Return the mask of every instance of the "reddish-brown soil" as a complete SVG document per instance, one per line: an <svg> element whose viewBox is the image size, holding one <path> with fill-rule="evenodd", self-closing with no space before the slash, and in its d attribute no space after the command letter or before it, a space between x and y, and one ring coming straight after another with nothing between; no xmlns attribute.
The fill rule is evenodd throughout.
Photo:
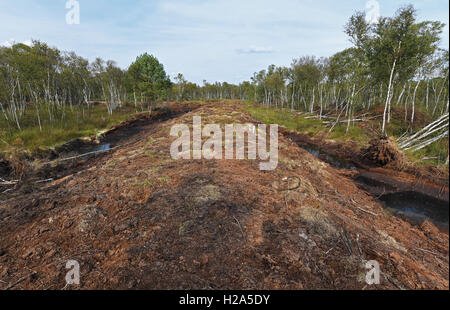
<svg viewBox="0 0 450 310"><path fill-rule="evenodd" d="M428 222L418 226L386 213L381 202L354 181L355 171L333 167L300 148L293 136L282 130L279 137L280 163L275 171L261 172L257 160L172 160L169 147L175 138L169 136L171 126L180 123L192 125L193 115L203 115L203 123L240 123L255 122L249 115L243 113L240 104L229 101L186 106L171 118L148 122L129 138L123 137L119 144L124 146L90 159L78 159L73 162L41 168L30 174L30 178L54 177L54 181L44 183L26 182L0 197L0 288L7 289L336 289L449 289L449 269L448 236ZM66 287L65 281L67 260L77 260L81 266L81 285ZM366 260L377 260L381 268L381 285L370 286L365 283ZM402 179L415 177L405 173Z"/></svg>

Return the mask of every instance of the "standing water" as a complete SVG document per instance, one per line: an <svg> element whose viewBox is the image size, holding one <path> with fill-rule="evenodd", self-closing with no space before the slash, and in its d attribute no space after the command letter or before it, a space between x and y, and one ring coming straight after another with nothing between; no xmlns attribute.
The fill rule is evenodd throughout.
<svg viewBox="0 0 450 310"><path fill-rule="evenodd" d="M445 232L449 233L449 207L447 202L415 192L402 192L398 193L394 193L383 196L379 199L385 202L387 210L397 216L402 217L414 224L420 224L426 221L432 222L436 227Z"/></svg>
<svg viewBox="0 0 450 310"><path fill-rule="evenodd" d="M98 147L96 151L100 151L99 152L103 151L107 151L111 149L111 144L107 143L108 144L103 144Z"/></svg>
<svg viewBox="0 0 450 310"><path fill-rule="evenodd" d="M111 149L111 145L110 143L106 143L95 147L93 150L91 147L91 150L87 149L89 151L84 150L83 152L85 152L88 154L83 157L84 160L87 160L91 158L96 157L100 154L107 151Z"/></svg>
<svg viewBox="0 0 450 310"><path fill-rule="evenodd" d="M337 168L341 169L345 169L356 170L356 167L350 163L346 161L340 159L334 156L324 153L319 150L315 148L303 146L300 146L314 156L323 161Z"/></svg>

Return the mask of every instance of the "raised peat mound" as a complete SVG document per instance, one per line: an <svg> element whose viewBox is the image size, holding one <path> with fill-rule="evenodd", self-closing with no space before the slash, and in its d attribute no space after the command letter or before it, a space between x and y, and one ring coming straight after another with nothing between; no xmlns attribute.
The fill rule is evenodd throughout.
<svg viewBox="0 0 450 310"><path fill-rule="evenodd" d="M169 147L175 138L169 136L170 127L176 124L192 124L193 115L204 115L206 123L245 123L253 121L236 102L204 103L190 112L147 127L123 147L81 164L64 177L23 192L11 193L0 205L0 288L17 289L60 289L65 287L66 261L74 259L80 262L81 285L69 289L401 289L449 289L448 234L442 233L429 223L414 226L408 222L385 213L381 202L361 189L344 172L321 161L281 134L279 138L280 162L276 171L260 172L258 161L240 160L172 160ZM366 260L377 260L381 265L382 277L380 286L367 286L365 282Z"/></svg>

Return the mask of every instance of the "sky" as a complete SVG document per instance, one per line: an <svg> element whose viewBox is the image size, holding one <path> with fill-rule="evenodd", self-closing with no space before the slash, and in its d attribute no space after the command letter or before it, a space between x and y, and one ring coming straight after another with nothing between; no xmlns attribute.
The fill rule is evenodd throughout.
<svg viewBox="0 0 450 310"><path fill-rule="evenodd" d="M13 41L29 44L32 39L42 41L65 51L74 51L79 55L93 61L97 56L107 60L115 60L119 66L125 69L142 53L147 52L156 56L164 65L167 73L172 77L182 72L187 80L202 84L203 80L236 83L250 79L253 73L266 68L271 64L279 66L289 66L294 58L306 55L329 56L352 45L343 31L346 22L355 11L374 11L374 5L366 7L368 2L377 2L381 16L392 16L399 7L411 3L418 11L418 20L437 20L446 24L442 37L441 47L449 49L449 0L411 0L407 1L389 0L189 0L78 0L80 8L80 24L67 24L66 16L70 9L66 9L66 0L0 0L0 45L8 45Z"/></svg>

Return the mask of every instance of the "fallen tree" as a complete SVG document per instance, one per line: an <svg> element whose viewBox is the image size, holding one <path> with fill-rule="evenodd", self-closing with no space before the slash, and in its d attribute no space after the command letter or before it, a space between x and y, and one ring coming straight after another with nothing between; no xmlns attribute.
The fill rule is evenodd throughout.
<svg viewBox="0 0 450 310"><path fill-rule="evenodd" d="M423 128L416 133L408 137L399 139L398 143L399 147L403 150L408 150L417 151L426 147L431 144L449 136L449 113L446 113L436 120Z"/></svg>

